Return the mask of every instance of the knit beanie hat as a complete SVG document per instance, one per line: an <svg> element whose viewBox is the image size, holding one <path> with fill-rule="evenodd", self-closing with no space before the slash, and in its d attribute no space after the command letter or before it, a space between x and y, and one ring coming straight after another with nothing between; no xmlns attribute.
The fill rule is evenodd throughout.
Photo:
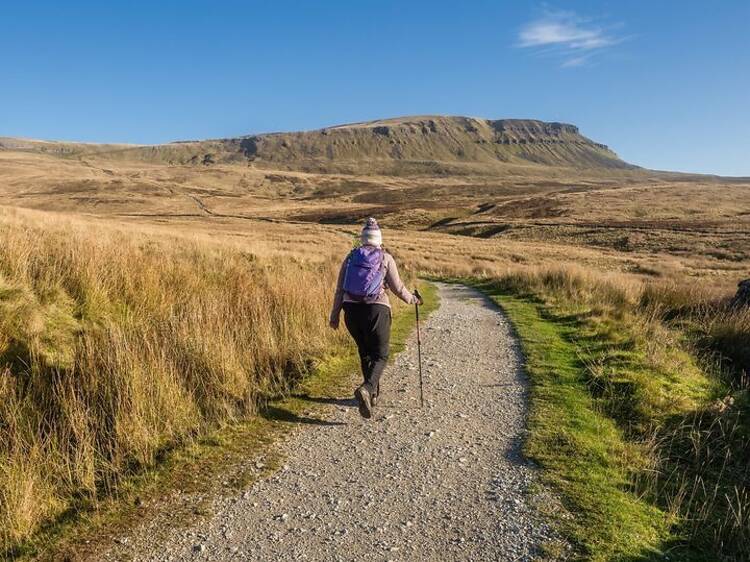
<svg viewBox="0 0 750 562"><path fill-rule="evenodd" d="M361 232L361 241L363 245L367 245L378 246L382 245L382 234L376 219L371 217L367 221Z"/></svg>

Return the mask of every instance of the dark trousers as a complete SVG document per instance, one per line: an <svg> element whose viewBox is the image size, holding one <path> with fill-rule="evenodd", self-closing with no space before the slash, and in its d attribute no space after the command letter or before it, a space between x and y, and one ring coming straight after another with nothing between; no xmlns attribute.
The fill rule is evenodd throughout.
<svg viewBox="0 0 750 562"><path fill-rule="evenodd" d="M377 396L379 389L380 378L385 368L389 354L389 345L391 326L391 311L389 307L381 304L349 303L344 303L344 314L345 324L349 332L357 344L365 386L371 394Z"/></svg>

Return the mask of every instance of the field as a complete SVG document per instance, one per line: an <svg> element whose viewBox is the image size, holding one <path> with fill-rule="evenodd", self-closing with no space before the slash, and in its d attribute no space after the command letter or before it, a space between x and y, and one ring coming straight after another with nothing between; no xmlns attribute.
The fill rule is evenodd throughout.
<svg viewBox="0 0 750 562"><path fill-rule="evenodd" d="M503 154L504 162L470 162L442 153L443 144L423 146L423 140L406 137L399 146L415 150L424 160L365 159L343 160L311 157L280 162L277 154L265 160L222 156L215 142L96 150L78 145L62 145L54 149L32 143L22 149L0 149L0 205L71 213L146 225L165 225L182 232L219 234L249 243L290 232L303 232L331 240L356 230L352 225L371 215L395 231L390 239L422 262L442 259L440 252L422 251L436 243L448 245L448 260L471 267L491 269L508 265L534 266L554 262L577 263L605 270L678 279L708 277L725 287L746 275L750 258L750 180L658 172L629 167L593 166L583 158L574 167L560 156L543 165L534 161L550 158L547 147L522 159ZM354 145L377 156L381 134L372 133ZM337 143L320 146L316 136L303 147L314 153L338 147ZM273 140L292 147L293 140ZM444 134L458 135L452 128Z"/></svg>
<svg viewBox="0 0 750 562"><path fill-rule="evenodd" d="M563 159L581 155L552 145L548 162L533 154L499 163L444 156L438 150L398 166L386 157L358 167L357 160L317 158L319 139L271 138L274 150L302 145L286 162L269 157L239 158L219 141L156 148L0 142L0 355L0 547L11 548L86 499L104 497L130 476L158 463L162 451L253 415L264 402L288 392L339 339L325 325L337 265L367 216L376 216L383 226L385 243L410 276L427 275L483 280L512 316L540 382L549 376L539 365L556 364L570 377L570 402L536 402L528 453L549 469L549 480L568 501L568 508L587 513L621 513L624 532L584 517L581 521L604 534L591 536L583 525L569 531L583 552L604 560L626 553L625 543L641 554L676 541L698 557L715 543L740 560L748 535L747 460L747 379L750 321L727 307L727 299L750 270L750 180L656 172L617 164L596 145L578 165ZM583 404L590 417L578 421L606 427L614 447L601 451L599 437L544 422L542 413L562 418ZM555 439L567 439L572 451L604 463L570 468L553 452ZM575 469L619 482L619 488L584 486ZM560 344L558 356L544 358L545 346L534 346L535 331ZM379 131L411 151L410 137ZM361 145L379 156L380 145Z"/></svg>

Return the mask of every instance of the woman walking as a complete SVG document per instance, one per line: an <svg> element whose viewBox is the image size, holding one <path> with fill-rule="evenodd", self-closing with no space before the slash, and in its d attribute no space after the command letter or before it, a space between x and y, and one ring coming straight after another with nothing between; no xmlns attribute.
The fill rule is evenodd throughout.
<svg viewBox="0 0 750 562"><path fill-rule="evenodd" d="M385 368L389 354L389 345L391 325L391 310L387 290L391 291L408 304L422 304L421 300L406 289L399 276L396 264L392 256L382 248L382 233L375 218L369 218L360 234L361 245L347 255L340 269L329 325L338 330L340 314L343 307L345 325L357 345L364 382L355 390L355 396L358 401L360 414L366 418L370 418L378 397L380 378Z"/></svg>

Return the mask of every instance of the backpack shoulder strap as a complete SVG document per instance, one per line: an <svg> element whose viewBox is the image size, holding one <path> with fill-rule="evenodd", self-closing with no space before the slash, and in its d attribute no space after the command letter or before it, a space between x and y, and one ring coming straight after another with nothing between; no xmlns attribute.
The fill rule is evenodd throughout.
<svg viewBox="0 0 750 562"><path fill-rule="evenodd" d="M349 273L353 255L356 249L352 249L347 255L344 261L344 285L346 285L347 280Z"/></svg>
<svg viewBox="0 0 750 562"><path fill-rule="evenodd" d="M381 248L381 261L380 270L382 277L382 289L384 290L388 288L387 277L387 270L388 272L387 263L387 258L391 256L385 249Z"/></svg>

